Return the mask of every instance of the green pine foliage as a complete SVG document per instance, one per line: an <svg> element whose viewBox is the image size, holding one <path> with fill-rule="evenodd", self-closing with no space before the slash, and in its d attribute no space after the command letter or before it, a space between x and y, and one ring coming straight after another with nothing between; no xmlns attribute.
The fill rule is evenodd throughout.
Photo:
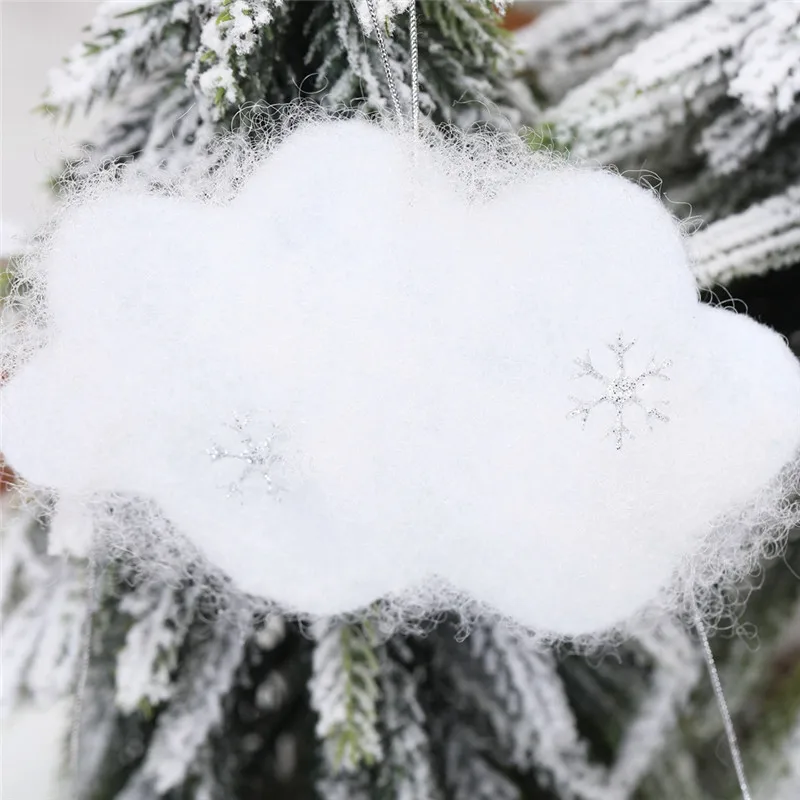
<svg viewBox="0 0 800 800"><path fill-rule="evenodd" d="M377 726L380 664L373 648L373 635L367 623L359 625L335 624L319 630L313 661L314 671L311 686L312 703L319 717L317 733L324 746L326 759L330 773L355 773L372 766L384 757Z"/></svg>
<svg viewBox="0 0 800 800"><path fill-rule="evenodd" d="M241 107L280 105L302 98L332 109L354 108L380 114L390 109L387 82L374 36L365 36L351 0L304 2L269 0L161 0L147 3L127 0L104 4L84 39L52 81L45 109L67 119L100 103L108 104L107 123L91 142L92 164L133 156L145 162L180 168L202 157L211 138L219 131L248 124ZM502 29L500 16L489 0L424 0L419 5L420 101L422 111L437 123L445 122L464 127L484 121L511 128L530 120L535 108L528 89L514 77L520 62L510 35ZM386 19L391 67L406 109L410 98L410 59L407 29L402 16Z"/></svg>

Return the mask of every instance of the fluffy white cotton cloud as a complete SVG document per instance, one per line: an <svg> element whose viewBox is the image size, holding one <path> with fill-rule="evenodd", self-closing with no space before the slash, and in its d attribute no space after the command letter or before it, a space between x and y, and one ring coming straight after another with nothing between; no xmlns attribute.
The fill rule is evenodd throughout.
<svg viewBox="0 0 800 800"><path fill-rule="evenodd" d="M233 201L220 203L209 178L206 200L157 195L133 179L96 191L65 214L35 274L43 277L49 316L48 343L23 364L5 391L3 451L26 479L78 498L115 490L154 499L179 531L243 590L312 616L354 611L387 594L430 599L436 577L482 605L533 629L574 636L618 625L659 596L683 574L704 575L721 548L701 553L727 513L770 514L783 493L775 485L800 448L800 368L779 335L745 317L700 304L678 227L654 196L618 176L549 163L540 156L498 154L464 141L417 144L362 121L314 124L292 134L254 169Z"/></svg>

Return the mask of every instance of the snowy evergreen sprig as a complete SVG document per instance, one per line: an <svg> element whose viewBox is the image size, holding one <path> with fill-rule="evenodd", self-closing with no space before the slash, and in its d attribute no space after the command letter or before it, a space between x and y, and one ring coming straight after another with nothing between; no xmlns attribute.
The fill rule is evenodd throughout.
<svg viewBox="0 0 800 800"><path fill-rule="evenodd" d="M444 667L452 677L454 693L462 705L469 704L485 715L490 724L489 741L496 742L491 751L495 759L519 770L537 770L545 782L550 782L577 797L603 797L602 793L585 795L582 791L603 790L603 773L589 761L586 743L582 741L558 670L555 655L547 648L499 626L476 628L463 644L442 636Z"/></svg>
<svg viewBox="0 0 800 800"><path fill-rule="evenodd" d="M72 693L75 688L78 670L83 653L83 632L89 609L84 565L74 560L48 556L46 549L46 534L40 520L23 509L4 507L0 509L2 523L2 557L0 561L0 605L3 615L3 634L0 638L0 662L3 668L2 715L9 714L23 699L45 706ZM0 495L0 504L8 502Z"/></svg>
<svg viewBox="0 0 800 800"><path fill-rule="evenodd" d="M473 730L456 722L434 728L436 739L442 743L445 779L448 796L454 800L523 800L520 788L500 769L488 763L479 738Z"/></svg>
<svg viewBox="0 0 800 800"><path fill-rule="evenodd" d="M619 796L626 797L633 794L671 740L682 709L703 674L700 654L697 647L681 624L666 620L651 631L641 634L638 640L644 651L652 660L651 684L642 696L640 707L625 731L617 756L609 776L609 785Z"/></svg>
<svg viewBox="0 0 800 800"><path fill-rule="evenodd" d="M370 776L362 772L356 774L338 771L326 762L321 769L321 774L316 783L317 794L324 800L372 800Z"/></svg>
<svg viewBox="0 0 800 800"><path fill-rule="evenodd" d="M148 582L141 584L120 600L119 610L131 617L132 623L127 633L124 647L117 654L116 678L117 690L116 702L122 713L130 713L137 709L148 715L152 709L170 698L175 688L172 678L178 663L179 651L189 630L195 609L194 602L197 592L196 587L190 587L183 592L169 591L160 585Z"/></svg>
<svg viewBox="0 0 800 800"><path fill-rule="evenodd" d="M784 193L753 205L745 211L719 220L692 236L689 241L695 275L702 285L727 284L732 279L761 274L800 263L800 184L789 186Z"/></svg>
<svg viewBox="0 0 800 800"><path fill-rule="evenodd" d="M158 154L163 150L181 159L177 169L189 164L195 147L202 148L214 134L208 121L212 110L185 82L198 45L203 19L200 13L205 6L202 0L125 0L100 3L93 19L86 29L84 41L73 49L62 67L51 71L44 109L67 121L76 113L82 113L101 103L113 102L104 118L103 128L93 139L92 148L98 162L135 155L150 157L156 165L164 156ZM187 159L179 155L188 151Z"/></svg>
<svg viewBox="0 0 800 800"><path fill-rule="evenodd" d="M241 619L231 614L223 615L209 628L202 626L194 633L198 637L181 665L181 671L175 681L169 706L159 716L142 765L131 778L120 796L120 800L138 800L145 797L158 797L179 786L191 775L198 761L198 754L224 718L224 698L233 689L238 670L242 662L246 640L243 632L249 622L249 613L245 610Z"/></svg>
<svg viewBox="0 0 800 800"><path fill-rule="evenodd" d="M85 43L74 49L63 68L52 73L46 107L58 116L67 116L101 101L112 101L103 126L92 139L92 164L134 156L146 166L165 164L178 171L202 158L213 135L235 124L259 126L239 111L242 106L283 104L302 97L338 111L349 106L379 113L389 110L389 93L375 38L366 35L351 0L330 0L321 4L276 0L127 0L103 3L88 30ZM501 28L498 10L490 0L419 0L420 103L423 112L435 122L448 122L464 127L482 120L515 127L532 117L534 108L529 91L514 77L521 62L510 35ZM379 3L381 17L391 34L388 39L390 64L406 107L410 99L410 56L407 25L397 15L405 11L408 2Z"/></svg>
<svg viewBox="0 0 800 800"><path fill-rule="evenodd" d="M764 4L756 23L745 39L738 63L732 71L730 94L739 98L749 111L773 114L779 126L784 129L800 115L800 71L796 67L800 62L800 9L796 3L769 2Z"/></svg>
<svg viewBox="0 0 800 800"><path fill-rule="evenodd" d="M681 5L681 18L646 37L590 79L570 89L544 116L556 139L578 157L615 164L624 169L657 169L673 200L692 203L708 219L736 211L745 196L776 194L800 172L797 155L797 128L799 109L795 84L800 62L796 33L800 19L800 5L775 0L749 0L739 3L711 2ZM578 14L575 29L565 23L548 44L550 52L579 35L586 21ZM760 165L743 186L741 176L757 158ZM535 41L535 24L525 40ZM661 4L677 11L679 4ZM534 50L529 60L543 57ZM570 9L581 6L571 2Z"/></svg>
<svg viewBox="0 0 800 800"><path fill-rule="evenodd" d="M282 4L282 0L212 0L204 5L206 10L198 47L191 66L185 75L188 86L196 85L204 97L213 101L213 117L220 118L229 106L242 103L245 99L240 84L242 76L248 72L247 58L256 48L264 29L272 22L274 9ZM189 10L186 3L184 12L188 17Z"/></svg>
<svg viewBox="0 0 800 800"><path fill-rule="evenodd" d="M520 31L518 41L524 52L524 62L538 94L549 103L559 102L569 90L611 66L620 56L628 52L638 43L669 23L679 19L707 4L709 0L604 0L604 2L575 2L561 4L551 9L536 22Z"/></svg>
<svg viewBox="0 0 800 800"><path fill-rule="evenodd" d="M433 761L433 753L429 736L426 715L419 698L420 690L419 682L413 666L413 655L406 643L398 641L391 658L385 648L380 659L382 696L381 711L381 724L386 745L386 753L380 768L378 784L388 796L396 800L440 800L442 795Z"/></svg>
<svg viewBox="0 0 800 800"><path fill-rule="evenodd" d="M361 624L317 623L316 644L313 655L313 673L310 685L312 706L318 715L317 736L322 743L326 761L333 772L355 772L362 768L379 762L384 755L378 726L378 713L380 664L374 648L373 637L367 623Z"/></svg>
<svg viewBox="0 0 800 800"><path fill-rule="evenodd" d="M682 627L665 621L640 639L627 645L624 659L587 663L576 655L557 654L547 647L505 629L478 627L462 645L444 637L439 642L444 648L437 659L437 667L449 676L448 694L466 716L459 723L478 736L480 757L534 780L538 786L549 787L557 796L590 800L617 800L630 797L671 739L679 713L700 676L699 653ZM581 719L603 718L610 731L616 731L603 746L610 751L608 767L602 762L581 733ZM592 708L575 707L572 697L589 697ZM478 721L482 714L489 723L488 729L483 729ZM646 664L650 674L645 678L642 673Z"/></svg>
<svg viewBox="0 0 800 800"><path fill-rule="evenodd" d="M572 90L551 113L560 138L570 143L572 152L579 157L618 163L627 158L663 151L666 138L678 130L686 132L691 117L703 118L713 103L724 97L728 88L729 54L738 53L752 21L747 14L737 14L717 5L711 5L643 41L631 52L618 59L612 67ZM684 155L687 143L681 142Z"/></svg>

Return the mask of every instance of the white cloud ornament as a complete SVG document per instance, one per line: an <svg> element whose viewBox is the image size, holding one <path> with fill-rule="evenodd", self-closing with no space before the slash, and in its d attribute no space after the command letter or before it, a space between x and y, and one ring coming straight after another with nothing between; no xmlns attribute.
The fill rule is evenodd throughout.
<svg viewBox="0 0 800 800"><path fill-rule="evenodd" d="M779 335L745 317L700 304L678 226L653 195L606 171L574 169L506 146L495 156L491 144L409 140L363 121L315 123L290 134L252 169L235 198L221 203L220 176L182 187L183 196L158 196L133 176L95 189L66 212L31 276L46 288L47 342L21 365L3 392L3 451L20 475L72 499L119 491L155 501L176 528L242 591L270 599L289 611L318 616L356 611L387 595L416 610L463 597L534 630L572 637L617 627L656 600L672 597L684 576L717 576L707 561L749 552L741 520L775 516L800 445L800 368Z"/></svg>

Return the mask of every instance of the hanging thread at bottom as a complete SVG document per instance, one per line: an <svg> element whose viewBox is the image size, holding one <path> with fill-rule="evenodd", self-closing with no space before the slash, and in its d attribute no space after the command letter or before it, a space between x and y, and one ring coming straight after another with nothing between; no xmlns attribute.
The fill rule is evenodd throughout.
<svg viewBox="0 0 800 800"><path fill-rule="evenodd" d="M696 605L694 611L694 624L701 642L708 669L709 675L723 722L733 763L743 800L752 800L752 796L750 791L745 773L743 761L731 715L723 690L719 674L702 617Z"/></svg>

